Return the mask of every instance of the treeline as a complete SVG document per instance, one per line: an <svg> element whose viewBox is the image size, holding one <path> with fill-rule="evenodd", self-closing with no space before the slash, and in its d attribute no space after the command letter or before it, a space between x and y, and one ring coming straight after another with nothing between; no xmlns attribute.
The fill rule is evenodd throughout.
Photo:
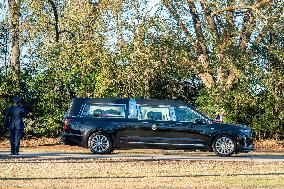
<svg viewBox="0 0 284 189"><path fill-rule="evenodd" d="M40 1L26 0L7 0L1 5L2 11L0 30L0 126L4 125L2 117L5 110L10 104L11 97L17 95L24 99L24 103L31 112L26 120L26 133L36 136L58 136L61 130L60 122L73 97L133 97L182 100L193 104L212 117L217 113L223 113L226 122L245 124L253 127L259 138L281 138L284 134L284 26L283 10L284 5L282 1L259 0L245 1L241 4L234 1L185 1L163 0L159 1L133 0L122 1L102 0L44 0Z"/></svg>

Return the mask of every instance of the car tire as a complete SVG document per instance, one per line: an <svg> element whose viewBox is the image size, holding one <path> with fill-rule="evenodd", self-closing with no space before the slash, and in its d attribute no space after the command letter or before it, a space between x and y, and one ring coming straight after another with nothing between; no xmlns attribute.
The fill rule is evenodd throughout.
<svg viewBox="0 0 284 189"><path fill-rule="evenodd" d="M212 147L214 152L219 156L224 157L228 157L235 153L236 149L236 143L233 137L232 137L228 135L219 135L221 136L217 136L213 142Z"/></svg>
<svg viewBox="0 0 284 189"><path fill-rule="evenodd" d="M95 154L104 154L111 153L113 151L112 144L112 140L110 136L106 134L102 133L96 133L98 132L91 134L88 140L88 146L91 152Z"/></svg>

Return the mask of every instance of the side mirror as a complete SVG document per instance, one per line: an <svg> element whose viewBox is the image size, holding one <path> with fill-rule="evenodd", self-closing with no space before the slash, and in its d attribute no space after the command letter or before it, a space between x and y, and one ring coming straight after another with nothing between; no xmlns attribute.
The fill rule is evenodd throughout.
<svg viewBox="0 0 284 189"><path fill-rule="evenodd" d="M202 119L195 119L195 123L199 124L203 124L201 125L205 124L205 121Z"/></svg>

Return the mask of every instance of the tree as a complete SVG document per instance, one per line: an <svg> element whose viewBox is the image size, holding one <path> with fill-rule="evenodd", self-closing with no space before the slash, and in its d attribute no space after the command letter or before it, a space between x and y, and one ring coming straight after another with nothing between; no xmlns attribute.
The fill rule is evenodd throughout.
<svg viewBox="0 0 284 189"><path fill-rule="evenodd" d="M28 93L33 103L32 108L32 116L37 119L28 121L34 125L27 124L27 131L39 135L53 135L59 133L61 126L58 122L66 111L72 98L76 96L93 97L96 85L96 75L99 70L98 63L103 59L107 59L104 57L105 51L104 49L105 37L100 34L105 33L104 26L107 21L101 19L100 15L104 9L104 5L101 4L96 10L96 5L90 3L90 1L71 0L67 1L32 1L26 1L24 13L29 16L26 16L22 26L24 32L26 48L28 49L31 62L25 67L27 76L25 81L28 86Z"/></svg>
<svg viewBox="0 0 284 189"><path fill-rule="evenodd" d="M273 2L269 0L253 1L246 1L238 3L230 0L223 1L189 0L184 1L166 0L162 0L163 3L178 26L183 32L190 44L192 50L196 55L195 60L188 63L192 64L196 74L199 76L205 86L209 89L215 86L222 88L230 89L239 79L245 68L250 65L245 65L240 61L239 57L253 53L251 47L252 44L256 45L260 43L266 34L271 21L276 16L280 16L278 12L272 9L271 6L278 3L277 1ZM251 65L251 60L247 62Z"/></svg>
<svg viewBox="0 0 284 189"><path fill-rule="evenodd" d="M73 97L135 97L182 100L196 104L203 110L212 116L221 109L225 114L226 121L251 125L257 132L259 136L278 138L283 132L284 119L283 78L283 2L266 0L239 1L173 0L163 0L154 7L148 7L153 1L143 0L136 1L92 0L44 0L40 1L28 0L9 0L9 5L11 25L6 33L13 44L13 60L12 67L0 72L0 109L4 110L8 105L8 98L13 94L19 94L30 106L32 119L27 119L27 131L38 135L57 135L60 131L60 124L58 124ZM15 89L12 82L17 80L17 76L22 79L21 90ZM20 48L15 48L21 45L21 55L19 60Z"/></svg>
<svg viewBox="0 0 284 189"><path fill-rule="evenodd" d="M12 61L12 66L14 73L14 81L16 85L16 87L20 88L20 15L21 17L20 12L21 0L8 0L9 4L10 17L11 21L12 49L11 59Z"/></svg>
<svg viewBox="0 0 284 189"><path fill-rule="evenodd" d="M189 47L192 51L192 59L188 59L188 63L203 82L205 89L200 91L197 103L204 111L213 116L218 112L222 111L225 115L226 121L241 123L253 126L260 137L276 137L283 134L283 118L280 112L283 112L283 92L282 88L283 68L283 44L282 42L283 32L280 31L283 26L283 13L284 3L280 1L263 0L257 1L247 1L239 2L227 0L223 1L189 0L180 1L170 0L162 0L164 6L173 20L173 22L168 22L172 30L180 30L183 34L190 45Z"/></svg>
<svg viewBox="0 0 284 189"><path fill-rule="evenodd" d="M0 22L0 60L4 63L0 66L3 66L5 76L7 77L8 73L8 69L10 66L10 60L9 56L10 54L9 52L10 36L9 26L5 21L1 21L3 22Z"/></svg>

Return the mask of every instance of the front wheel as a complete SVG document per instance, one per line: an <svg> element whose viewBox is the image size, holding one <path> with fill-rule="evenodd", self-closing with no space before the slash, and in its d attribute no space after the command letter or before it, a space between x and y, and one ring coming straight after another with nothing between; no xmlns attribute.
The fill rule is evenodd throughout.
<svg viewBox="0 0 284 189"><path fill-rule="evenodd" d="M109 152L113 151L112 146L112 142L111 137L106 134L102 133L93 133L89 138L88 142L88 146L91 152L97 154L102 154L111 153Z"/></svg>
<svg viewBox="0 0 284 189"><path fill-rule="evenodd" d="M223 136L218 136L214 141L212 146L215 153L219 156L224 157L228 157L232 155L236 150L236 143L234 139L230 136L226 135L221 135Z"/></svg>

